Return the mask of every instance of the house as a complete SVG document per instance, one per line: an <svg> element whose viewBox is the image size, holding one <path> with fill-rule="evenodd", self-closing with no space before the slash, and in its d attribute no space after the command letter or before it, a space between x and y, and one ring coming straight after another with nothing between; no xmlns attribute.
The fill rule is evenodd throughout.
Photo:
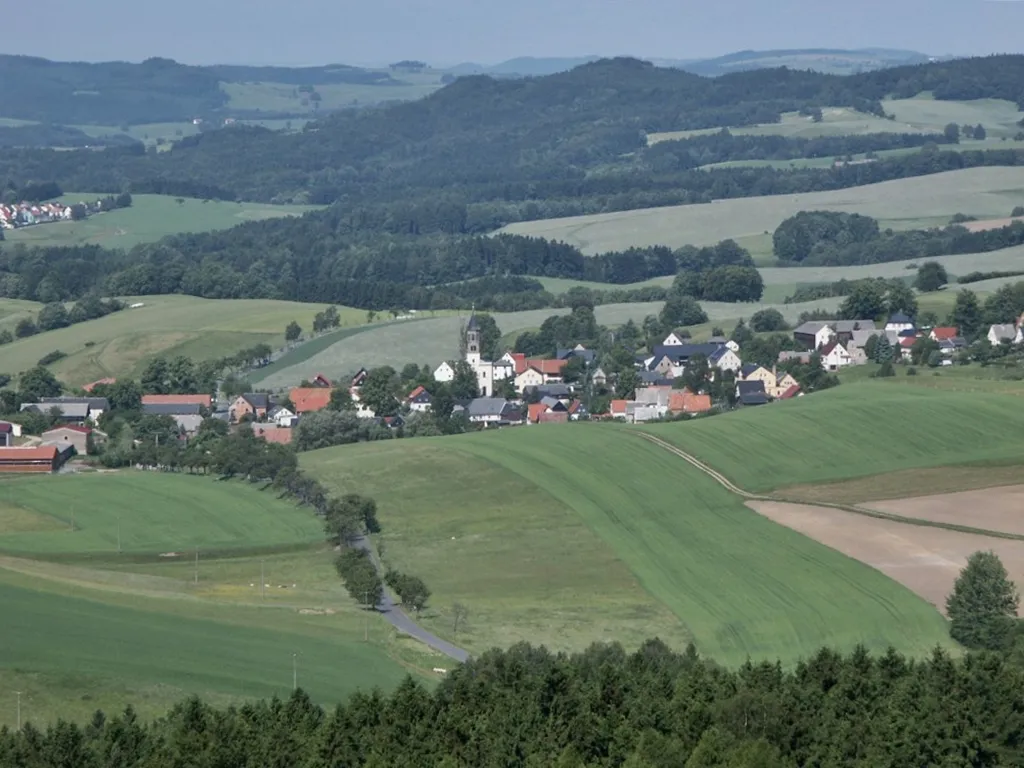
<svg viewBox="0 0 1024 768"><path fill-rule="evenodd" d="M588 350L582 344L578 344L573 349L557 349L555 357L559 360L568 360L575 357L582 358L587 365L592 365L596 358L596 353L592 350Z"/></svg>
<svg viewBox="0 0 1024 768"><path fill-rule="evenodd" d="M329 405L332 389L317 387L296 387L289 392L289 399L295 408L295 413L298 415L321 410Z"/></svg>
<svg viewBox="0 0 1024 768"><path fill-rule="evenodd" d="M900 351L902 359L906 360L910 360L912 356L912 349L917 339L913 337L901 337L897 347Z"/></svg>
<svg viewBox="0 0 1024 768"><path fill-rule="evenodd" d="M847 350L852 355L854 349L863 349L872 337L879 336L881 332L876 329L856 329L850 334L848 339L840 339Z"/></svg>
<svg viewBox="0 0 1024 768"><path fill-rule="evenodd" d="M178 416L201 416L202 408L199 404L144 404L141 410L144 415L177 417Z"/></svg>
<svg viewBox="0 0 1024 768"><path fill-rule="evenodd" d="M1005 341L1014 344L1018 344L1024 341L1024 334L1020 325L1008 324L998 324L991 326L988 332L987 337L990 343L994 345L998 345Z"/></svg>
<svg viewBox="0 0 1024 768"><path fill-rule="evenodd" d="M742 365L742 361L735 350L726 345L723 345L709 356L708 360L711 365L721 371L731 371L735 373L741 369Z"/></svg>
<svg viewBox="0 0 1024 768"><path fill-rule="evenodd" d="M952 338L939 341L939 348L942 353L947 356L951 356L967 348L968 344L965 338L957 336Z"/></svg>
<svg viewBox="0 0 1024 768"><path fill-rule="evenodd" d="M568 360L548 359L531 359L527 361L528 367L536 369L543 375L545 384L562 382L562 371Z"/></svg>
<svg viewBox="0 0 1024 768"><path fill-rule="evenodd" d="M283 428L294 427L298 420L296 414L290 409L283 406L276 406L269 411L268 416L268 420Z"/></svg>
<svg viewBox="0 0 1024 768"><path fill-rule="evenodd" d="M801 394L800 392L800 388L798 384L794 384L778 396L776 399L780 400L784 400L791 399Z"/></svg>
<svg viewBox="0 0 1024 768"><path fill-rule="evenodd" d="M868 320L858 319L856 320L843 320L829 321L829 326L833 331L835 336L847 349L855 334L868 334L877 333L877 329L873 320Z"/></svg>
<svg viewBox="0 0 1024 768"><path fill-rule="evenodd" d="M143 395L142 400L142 405L169 405L173 406L188 405L197 405L208 410L212 408L212 397L207 394L167 394L163 395ZM186 410L181 413L191 413L192 411Z"/></svg>
<svg viewBox="0 0 1024 768"><path fill-rule="evenodd" d="M44 445L37 447L6 447L0 448L0 473L53 473L60 467L61 454L56 445Z"/></svg>
<svg viewBox="0 0 1024 768"><path fill-rule="evenodd" d="M389 428L390 429L398 429L405 426L405 421L401 414L395 414L397 415L383 417L378 420L380 424Z"/></svg>
<svg viewBox="0 0 1024 768"><path fill-rule="evenodd" d="M838 340L834 340L825 345L819 352L822 367L826 370L834 371L852 364L852 360L850 354Z"/></svg>
<svg viewBox="0 0 1024 768"><path fill-rule="evenodd" d="M612 418L619 418L624 419L626 418L628 401L626 400L617 399L611 401L609 413Z"/></svg>
<svg viewBox="0 0 1024 768"><path fill-rule="evenodd" d="M642 364L645 370L643 372L655 375L659 378L673 378L677 369L682 373L682 366L674 364L672 359L667 355L662 355L651 357L645 357Z"/></svg>
<svg viewBox="0 0 1024 768"><path fill-rule="evenodd" d="M675 333L673 332L666 337L662 343L662 346L681 346L686 342Z"/></svg>
<svg viewBox="0 0 1024 768"><path fill-rule="evenodd" d="M722 336L713 336L709 338L708 343L720 346L728 347L730 350L738 354L740 350L739 344L733 340Z"/></svg>
<svg viewBox="0 0 1024 768"><path fill-rule="evenodd" d="M283 427L272 424L261 424L257 423L252 425L253 434L269 443L275 443L285 445L292 443L293 433L292 427Z"/></svg>
<svg viewBox="0 0 1024 768"><path fill-rule="evenodd" d="M466 409L467 419L473 423L491 424L495 425L517 423L522 422L522 416L519 409L504 398L482 397L471 400Z"/></svg>
<svg viewBox="0 0 1024 768"><path fill-rule="evenodd" d="M709 395L703 394L695 394L686 389L671 392L669 400L668 411L674 415L687 414L704 413L711 410L713 406Z"/></svg>
<svg viewBox="0 0 1024 768"><path fill-rule="evenodd" d="M763 381L759 380L737 382L736 393L741 405L748 406L762 405L768 403L768 396Z"/></svg>
<svg viewBox="0 0 1024 768"><path fill-rule="evenodd" d="M14 427L10 422L0 421L0 447L9 447L13 445L14 433Z"/></svg>
<svg viewBox="0 0 1024 768"><path fill-rule="evenodd" d="M576 421L588 418L589 416L589 411L580 400L573 400L567 407L567 412L569 420Z"/></svg>
<svg viewBox="0 0 1024 768"><path fill-rule="evenodd" d="M642 423L659 419L665 414L666 410L662 410L658 405L640 402L627 401L626 406L626 421L632 423Z"/></svg>
<svg viewBox="0 0 1024 768"><path fill-rule="evenodd" d="M61 396L59 397L44 397L39 400L44 406L51 407L54 405L85 405L88 407L87 420L95 424L98 422L103 413L110 410L110 404L106 397L87 397Z"/></svg>
<svg viewBox="0 0 1024 768"><path fill-rule="evenodd" d="M319 373L310 381L313 386L328 388L332 388L332 381L324 375ZM366 369L362 369L353 378L352 385L357 386L361 385L362 381L361 379L358 383L354 380L361 375L364 379L367 374Z"/></svg>
<svg viewBox="0 0 1024 768"><path fill-rule="evenodd" d="M59 419L62 423L79 424L85 424L89 419L89 406L84 403L23 403L20 407L20 411L44 414L48 414L55 409L60 412Z"/></svg>
<svg viewBox="0 0 1024 768"><path fill-rule="evenodd" d="M193 436L198 432L205 418L200 414L173 414L172 416L179 430L187 436Z"/></svg>
<svg viewBox="0 0 1024 768"><path fill-rule="evenodd" d="M760 381L764 382L766 386L775 382L775 375L769 370L762 366L754 364L746 364L741 367L737 380L740 381Z"/></svg>
<svg viewBox="0 0 1024 768"><path fill-rule="evenodd" d="M795 385L799 388L798 383L792 375L786 372L782 372L781 377L778 373L777 369L773 367L771 374L772 378L770 382L766 382L766 392L769 397L776 399L781 398L782 394Z"/></svg>
<svg viewBox="0 0 1024 768"><path fill-rule="evenodd" d="M827 322L819 321L808 321L797 327L793 332L794 340L804 348L808 350L815 350L828 344L835 333Z"/></svg>
<svg viewBox="0 0 1024 768"><path fill-rule="evenodd" d="M634 401L640 405L652 406L658 413L658 417L663 415L669 410L669 402L672 391L671 387L663 386L650 386L650 387L637 388Z"/></svg>
<svg viewBox="0 0 1024 768"><path fill-rule="evenodd" d="M849 346L847 350L850 357L850 365L866 365L869 361L867 355L863 347L857 346Z"/></svg>
<svg viewBox="0 0 1024 768"><path fill-rule="evenodd" d="M934 341L939 342L946 340L951 340L959 336L958 328L954 327L934 327L929 333L929 338Z"/></svg>
<svg viewBox="0 0 1024 768"><path fill-rule="evenodd" d="M529 387L537 387L545 384L545 376L541 371L532 366L528 366L523 372L518 374L514 380L514 386L517 392L523 392Z"/></svg>
<svg viewBox="0 0 1024 768"><path fill-rule="evenodd" d="M76 453L80 455L87 455L89 451L89 437L93 430L88 427L73 425L65 425L43 432L41 436L43 444L70 445L74 447Z"/></svg>
<svg viewBox="0 0 1024 768"><path fill-rule="evenodd" d="M607 383L608 379L607 375L602 368L596 368L591 375L591 381L595 386L604 387Z"/></svg>
<svg viewBox="0 0 1024 768"><path fill-rule="evenodd" d="M418 386L406 397L405 402L412 411L421 413L429 411L431 406L432 398L429 392L421 386Z"/></svg>
<svg viewBox="0 0 1024 768"><path fill-rule="evenodd" d="M908 330L915 330L914 320L903 313L896 312L890 316L885 326L885 331L896 331L897 333Z"/></svg>
<svg viewBox="0 0 1024 768"><path fill-rule="evenodd" d="M455 376L455 371L453 365L446 361L441 363L433 373L434 380L438 382L447 383L453 381Z"/></svg>
<svg viewBox="0 0 1024 768"><path fill-rule="evenodd" d="M671 387L673 382L673 377L664 375L659 371L640 371L638 375L642 386L662 386Z"/></svg>
<svg viewBox="0 0 1024 768"><path fill-rule="evenodd" d="M236 422L250 416L250 420L261 421L265 419L271 406L269 395L265 393L244 393L236 398L229 407L230 420Z"/></svg>
<svg viewBox="0 0 1024 768"><path fill-rule="evenodd" d="M542 384L533 390L541 398L550 397L563 402L568 403L572 398L572 388L568 385L561 383Z"/></svg>

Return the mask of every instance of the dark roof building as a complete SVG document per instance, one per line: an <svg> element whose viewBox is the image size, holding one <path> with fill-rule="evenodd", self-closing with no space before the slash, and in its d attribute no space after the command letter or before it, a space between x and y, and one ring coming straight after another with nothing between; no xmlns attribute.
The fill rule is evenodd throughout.
<svg viewBox="0 0 1024 768"><path fill-rule="evenodd" d="M160 403L156 404L143 404L141 409L143 414L147 415L164 416L189 415L197 415L201 414L202 406L197 403L185 403L181 404L165 403Z"/></svg>
<svg viewBox="0 0 1024 768"><path fill-rule="evenodd" d="M58 397L42 397L39 402L45 404L83 404L88 406L91 411L105 411L110 410L109 400L104 397L89 397L62 396Z"/></svg>
<svg viewBox="0 0 1024 768"><path fill-rule="evenodd" d="M737 382L737 395L742 405L762 405L768 403L768 398L763 381L759 380Z"/></svg>
<svg viewBox="0 0 1024 768"><path fill-rule="evenodd" d="M241 397L255 409L268 410L271 406L270 399L270 395L266 393L244 393Z"/></svg>

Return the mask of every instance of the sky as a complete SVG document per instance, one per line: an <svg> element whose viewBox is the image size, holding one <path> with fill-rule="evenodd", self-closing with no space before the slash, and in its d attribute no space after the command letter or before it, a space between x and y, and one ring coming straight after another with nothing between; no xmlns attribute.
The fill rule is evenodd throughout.
<svg viewBox="0 0 1024 768"><path fill-rule="evenodd" d="M312 65L329 63L382 64L401 59L421 59L436 67L469 61L490 64L519 56L627 55L684 59L711 57L743 49L822 47L847 48L872 47L905 48L935 55L966 55L1024 51L1024 2L1015 0L649 0L291 0L174 0L170 3L147 0L58 1L56 11L3 14L0 52L75 61L140 60L157 55L192 64L214 63Z"/></svg>

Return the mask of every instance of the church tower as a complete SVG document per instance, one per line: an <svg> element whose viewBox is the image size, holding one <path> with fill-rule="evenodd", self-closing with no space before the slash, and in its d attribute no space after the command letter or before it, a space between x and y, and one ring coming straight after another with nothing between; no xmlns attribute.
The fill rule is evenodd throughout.
<svg viewBox="0 0 1024 768"><path fill-rule="evenodd" d="M479 324L474 313L471 315L466 328L466 360L475 370L481 361L480 332Z"/></svg>

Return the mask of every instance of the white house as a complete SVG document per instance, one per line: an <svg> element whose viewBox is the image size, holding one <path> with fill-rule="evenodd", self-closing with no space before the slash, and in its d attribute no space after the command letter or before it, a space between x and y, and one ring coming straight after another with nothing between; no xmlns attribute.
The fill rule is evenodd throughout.
<svg viewBox="0 0 1024 768"><path fill-rule="evenodd" d="M278 427L286 428L294 426L296 418L296 414L289 409L284 407L279 407L274 410L273 416L274 420Z"/></svg>
<svg viewBox="0 0 1024 768"><path fill-rule="evenodd" d="M526 387L539 386L545 383L545 376L535 367L529 366L521 373L515 377L514 384L517 392L523 392Z"/></svg>
<svg viewBox="0 0 1024 768"><path fill-rule="evenodd" d="M742 368L742 361L735 351L728 346L722 346L709 357L709 363L714 367L723 372L727 370L732 371L734 374Z"/></svg>
<svg viewBox="0 0 1024 768"><path fill-rule="evenodd" d="M430 410L432 399L430 393L421 386L418 386L407 396L406 401L411 411L423 413Z"/></svg>
<svg viewBox="0 0 1024 768"><path fill-rule="evenodd" d="M836 334L827 322L815 321L808 321L794 329L794 339L808 349L813 350L818 349L828 344Z"/></svg>
<svg viewBox="0 0 1024 768"><path fill-rule="evenodd" d="M830 370L834 371L852 364L852 358L842 344L837 341L831 341L819 350L822 367L826 370Z"/></svg>
<svg viewBox="0 0 1024 768"><path fill-rule="evenodd" d="M453 381L455 374L454 367L447 361L442 363L434 372L434 377L435 381L447 383Z"/></svg>
<svg viewBox="0 0 1024 768"><path fill-rule="evenodd" d="M1022 331L1021 326L1012 324L997 324L990 327L987 337L990 342L994 345L1000 345L1004 340L1008 341L1012 344L1018 344L1024 341L1024 334Z"/></svg>
<svg viewBox="0 0 1024 768"><path fill-rule="evenodd" d="M889 318L884 330L888 331L895 331L897 334L903 331L910 330L914 330L915 326L912 318L902 313L894 313Z"/></svg>
<svg viewBox="0 0 1024 768"><path fill-rule="evenodd" d="M673 332L666 337L662 343L663 346L681 346L686 342Z"/></svg>
<svg viewBox="0 0 1024 768"><path fill-rule="evenodd" d="M709 339L709 343L727 347L732 351L739 354L740 346L736 341L719 336L714 336Z"/></svg>

